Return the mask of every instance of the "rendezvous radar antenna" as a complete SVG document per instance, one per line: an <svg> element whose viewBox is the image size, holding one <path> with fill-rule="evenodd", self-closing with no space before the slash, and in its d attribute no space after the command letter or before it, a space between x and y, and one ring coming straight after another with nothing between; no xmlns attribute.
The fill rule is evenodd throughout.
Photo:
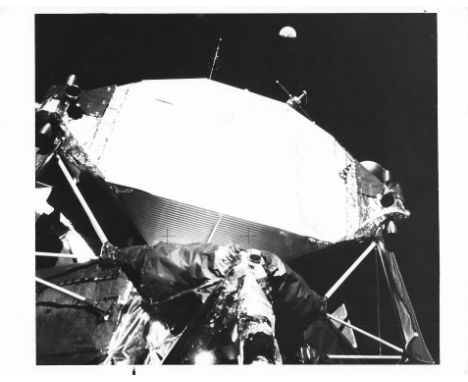
<svg viewBox="0 0 468 382"><path fill-rule="evenodd" d="M279 80L274 81L288 96L289 97L286 103L293 108L300 111L303 114L309 119L313 122L312 118L310 116L304 109L301 104L302 104L302 100L305 96L305 103L307 103L307 94L306 90L303 90L301 94L298 96L293 96L287 89L287 88L280 83Z"/></svg>
<svg viewBox="0 0 468 382"><path fill-rule="evenodd" d="M220 45L222 41L222 38L219 38L218 43L213 60L211 67L210 75L209 76L210 81L212 77L212 76L216 63L216 62L219 57L219 53Z"/></svg>

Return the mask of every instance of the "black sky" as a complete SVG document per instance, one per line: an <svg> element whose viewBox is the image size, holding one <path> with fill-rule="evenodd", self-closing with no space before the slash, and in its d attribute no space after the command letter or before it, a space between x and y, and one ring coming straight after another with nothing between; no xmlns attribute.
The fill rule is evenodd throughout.
<svg viewBox="0 0 468 382"><path fill-rule="evenodd" d="M146 79L167 78L208 77L218 38L222 38L220 57L213 79L284 101L285 95L274 82L278 79L295 95L307 89L308 101L305 108L318 125L333 135L357 160L373 160L388 168L405 191L406 206L412 213L411 218L400 227L401 242L396 254L423 333L432 355L439 360L439 262L437 141L437 39L436 14L231 14L227 15L36 15L36 99L40 100L50 84L63 82L69 73L77 73L81 87L89 89L111 84L120 84ZM287 40L278 37L280 27L292 25L297 31L297 39Z"/></svg>

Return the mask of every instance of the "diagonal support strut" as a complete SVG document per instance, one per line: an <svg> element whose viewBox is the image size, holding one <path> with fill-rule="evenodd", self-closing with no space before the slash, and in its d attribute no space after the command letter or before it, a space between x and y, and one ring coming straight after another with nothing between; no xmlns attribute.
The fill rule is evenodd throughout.
<svg viewBox="0 0 468 382"><path fill-rule="evenodd" d="M333 354L329 354L325 356L329 359L337 359L348 360L352 359L359 360L357 359L370 360L401 360L403 356L397 355L351 355Z"/></svg>
<svg viewBox="0 0 468 382"><path fill-rule="evenodd" d="M60 168L78 200L85 212L88 218L96 233L103 245L109 242L108 239L99 224L82 194L59 155L56 155L57 160Z"/></svg>
<svg viewBox="0 0 468 382"><path fill-rule="evenodd" d="M401 355L404 352L402 348L396 346L380 338L369 333L368 332L353 325L348 322L342 320L328 313L326 314L327 318L328 318L348 327L376 341L381 343L386 346L400 353Z"/></svg>
<svg viewBox="0 0 468 382"><path fill-rule="evenodd" d="M349 276L358 266L371 252L376 246L376 244L374 240L368 247L358 258L348 269L336 282L326 293L325 296L328 300L343 283Z"/></svg>
<svg viewBox="0 0 468 382"><path fill-rule="evenodd" d="M91 301L87 298L83 296L61 287L53 283L47 281L36 276L35 281L39 283L57 291L61 293L69 296L88 305L101 315L106 322L109 319L110 315L109 313L97 307L96 304Z"/></svg>
<svg viewBox="0 0 468 382"><path fill-rule="evenodd" d="M56 253L48 252L38 252L36 251L35 255L41 257L49 257L66 258L75 259L79 258L79 256L71 254Z"/></svg>

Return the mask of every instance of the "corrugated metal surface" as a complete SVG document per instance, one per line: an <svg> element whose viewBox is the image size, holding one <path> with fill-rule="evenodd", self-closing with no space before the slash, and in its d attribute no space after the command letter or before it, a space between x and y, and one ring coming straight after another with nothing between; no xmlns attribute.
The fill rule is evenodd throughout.
<svg viewBox="0 0 468 382"><path fill-rule="evenodd" d="M115 185L118 195L128 207L133 221L139 231L148 244L153 244L160 241L166 241L186 244L196 242L207 242L220 217L220 213L154 195L141 191ZM216 244L236 243L245 248L254 248L273 252L284 258L289 258L310 252L320 247L322 243L312 242L307 238L282 230L241 219L228 215L222 215L211 241Z"/></svg>
<svg viewBox="0 0 468 382"><path fill-rule="evenodd" d="M138 190L134 190L130 192L126 187L125 192L119 193L119 196L129 208L131 217L141 234L148 244L152 244L159 241L170 241L185 244L193 242L205 242L209 236L212 228L215 224L218 217L217 213L200 208L173 201L169 199L157 197L152 195Z"/></svg>

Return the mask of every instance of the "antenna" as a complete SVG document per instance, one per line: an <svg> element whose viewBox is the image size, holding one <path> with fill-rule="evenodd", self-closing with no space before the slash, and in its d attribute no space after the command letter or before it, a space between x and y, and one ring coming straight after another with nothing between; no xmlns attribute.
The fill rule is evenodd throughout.
<svg viewBox="0 0 468 382"><path fill-rule="evenodd" d="M290 98L293 97L290 93L279 81L279 80L274 81L277 83L275 84L278 84L281 88Z"/></svg>
<svg viewBox="0 0 468 382"><path fill-rule="evenodd" d="M280 86L281 89L287 94L289 98L286 102L288 105L295 109L297 109L301 112L309 119L313 121L312 119L307 112L301 107L302 99L305 95L306 99L306 103L307 101L307 94L306 90L303 90L301 94L298 96L293 96L287 89L287 88L280 83L279 80L276 80L275 83Z"/></svg>
<svg viewBox="0 0 468 382"><path fill-rule="evenodd" d="M209 78L211 80L214 68L217 60L219 56L218 54L220 47L221 41L222 43L222 38L219 38L218 43L215 54L213 59L213 63L212 64L210 73Z"/></svg>
<svg viewBox="0 0 468 382"><path fill-rule="evenodd" d="M307 92L304 90L301 94L300 96L296 96L290 97L286 103L292 107L295 108L300 106L302 101L302 98L307 95Z"/></svg>

